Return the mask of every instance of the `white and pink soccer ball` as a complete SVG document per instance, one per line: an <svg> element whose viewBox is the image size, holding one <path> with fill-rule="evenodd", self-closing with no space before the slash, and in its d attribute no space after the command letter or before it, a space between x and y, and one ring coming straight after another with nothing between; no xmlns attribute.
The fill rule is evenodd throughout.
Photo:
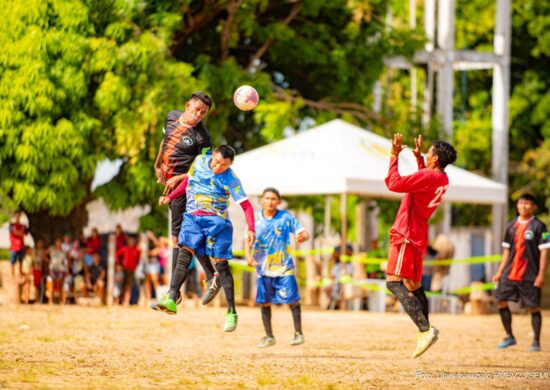
<svg viewBox="0 0 550 390"><path fill-rule="evenodd" d="M245 111L249 111L255 108L259 101L259 96L256 90L252 87L247 85L243 85L238 88L235 92L233 98L234 103L240 110Z"/></svg>

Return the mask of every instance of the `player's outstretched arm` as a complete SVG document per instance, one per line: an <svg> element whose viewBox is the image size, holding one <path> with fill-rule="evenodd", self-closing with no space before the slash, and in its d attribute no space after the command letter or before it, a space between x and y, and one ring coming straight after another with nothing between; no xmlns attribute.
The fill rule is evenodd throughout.
<svg viewBox="0 0 550 390"><path fill-rule="evenodd" d="M244 247L245 253L245 257L248 266L252 267L256 266L256 262L252 255L252 243L251 245L248 239L248 232L247 230L245 237Z"/></svg>
<svg viewBox="0 0 550 390"><path fill-rule="evenodd" d="M422 169L425 168L425 162L423 157L422 156L422 135L419 135L415 140L415 150L413 150L413 154L414 154L417 161L418 167L418 169Z"/></svg>

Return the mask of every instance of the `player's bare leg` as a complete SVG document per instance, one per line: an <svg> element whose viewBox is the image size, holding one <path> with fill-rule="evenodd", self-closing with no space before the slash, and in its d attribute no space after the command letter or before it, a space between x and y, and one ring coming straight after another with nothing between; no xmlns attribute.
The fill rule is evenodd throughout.
<svg viewBox="0 0 550 390"><path fill-rule="evenodd" d="M414 292L420 288L420 283L406 279L400 276L388 274L386 279L388 288L396 297L401 303L406 312L417 326L419 330L417 338L417 346L412 356L417 357L423 353L432 345L437 341L437 337L439 332L435 327L431 326L428 319L424 313L424 309L422 303L418 298Z"/></svg>

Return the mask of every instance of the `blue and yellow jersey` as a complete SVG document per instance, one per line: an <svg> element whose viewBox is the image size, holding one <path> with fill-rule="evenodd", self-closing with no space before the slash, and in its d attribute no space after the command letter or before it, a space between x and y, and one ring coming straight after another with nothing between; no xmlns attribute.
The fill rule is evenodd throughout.
<svg viewBox="0 0 550 390"><path fill-rule="evenodd" d="M217 175L211 170L210 165L212 158L210 155L202 155L196 157L188 173L187 198L187 212L192 214L198 212L205 212L215 214L223 218L228 219L228 209L230 196L239 204L248 199L239 179L230 168L221 174Z"/></svg>
<svg viewBox="0 0 550 390"><path fill-rule="evenodd" d="M291 254L291 234L297 234L304 230L302 225L290 212L282 210L278 210L276 214L270 219L265 218L262 211L255 211L256 240L252 249L252 254L257 264L257 269L258 275L274 277L294 274L294 264Z"/></svg>

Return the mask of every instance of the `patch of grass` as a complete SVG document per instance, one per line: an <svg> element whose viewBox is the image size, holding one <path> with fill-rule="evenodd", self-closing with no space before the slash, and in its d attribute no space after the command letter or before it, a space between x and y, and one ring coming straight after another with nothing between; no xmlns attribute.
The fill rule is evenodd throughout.
<svg viewBox="0 0 550 390"><path fill-rule="evenodd" d="M261 369L259 373L256 376L256 380L257 384L262 386L265 385L272 385L276 384L280 382L278 378L277 378L271 373L266 369Z"/></svg>
<svg viewBox="0 0 550 390"><path fill-rule="evenodd" d="M54 338L49 336L41 336L36 338L37 341L46 342L54 342L58 340Z"/></svg>

